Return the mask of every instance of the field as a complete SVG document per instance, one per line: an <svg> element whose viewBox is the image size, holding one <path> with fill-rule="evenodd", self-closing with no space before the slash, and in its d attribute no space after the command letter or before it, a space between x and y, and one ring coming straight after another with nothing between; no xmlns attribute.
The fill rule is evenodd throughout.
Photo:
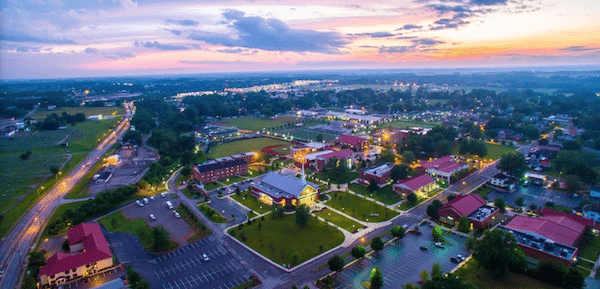
<svg viewBox="0 0 600 289"><path fill-rule="evenodd" d="M529 289L533 288L538 289L560 289L560 287L553 286L524 275L515 274L511 273L505 280L499 280L490 275L482 268L477 268L477 262L473 259L472 259L454 273L459 276L468 283L472 284L476 289L486 289L490 288L499 289Z"/></svg>
<svg viewBox="0 0 600 289"><path fill-rule="evenodd" d="M97 115L101 114L104 116L112 115L114 113L117 115L123 115L125 112L122 107L87 107L84 106L80 107L66 107L53 110L49 111L45 110L39 110L31 117L34 119L43 119L50 114L55 113L60 116L65 110L68 114L73 115L79 113L85 114L86 118L93 115Z"/></svg>
<svg viewBox="0 0 600 289"><path fill-rule="evenodd" d="M498 145L489 143L485 143L488 152L486 158L490 158L494 160L498 159L505 153L516 149L518 148L510 146L504 145Z"/></svg>
<svg viewBox="0 0 600 289"><path fill-rule="evenodd" d="M255 221L250 225L244 225L242 229L233 228L228 231L233 236L264 256L274 261L279 264L292 264L292 266L299 264L321 253L340 245L344 239L344 235L338 230L312 217L306 227L302 228L295 223L295 215L285 215L281 218L273 219L270 217L266 217L265 221ZM296 253L300 256L295 262L291 256Z"/></svg>
<svg viewBox="0 0 600 289"><path fill-rule="evenodd" d="M216 158L225 157L234 154L249 152L251 151L258 152L264 147L283 144L289 144L288 142L267 138L256 138L252 139L247 139L230 142L221 144L211 148L207 156L214 159Z"/></svg>
<svg viewBox="0 0 600 289"><path fill-rule="evenodd" d="M321 134L323 135L325 141L331 141L337 139L338 136L334 134L324 132L320 132L312 130L306 129L291 129L293 130L288 130L280 132L283 135L289 136L293 136L295 138L293 139L298 139L304 141L316 141L318 135Z"/></svg>
<svg viewBox="0 0 600 289"><path fill-rule="evenodd" d="M398 213L375 203L351 194L343 192L333 192L329 194L333 197L326 204L331 207L361 221L372 222L382 222L390 219L398 215Z"/></svg>
<svg viewBox="0 0 600 289"><path fill-rule="evenodd" d="M221 125L229 126L233 127L234 126L240 129L248 130L253 131L259 131L263 129L281 126L294 121L294 119L288 118L282 118L272 119L268 118L246 117L242 117L238 118L225 120L219 123Z"/></svg>
<svg viewBox="0 0 600 289"><path fill-rule="evenodd" d="M595 238L590 238L590 241L580 253L579 256L586 259L590 260L595 261L597 260L599 255L600 255L600 238L598 237L593 237Z"/></svg>
<svg viewBox="0 0 600 289"><path fill-rule="evenodd" d="M260 201L249 193L247 192L241 192L240 195L232 194L229 196L250 209L260 214L266 213L270 211L271 207Z"/></svg>
<svg viewBox="0 0 600 289"><path fill-rule="evenodd" d="M378 128L386 128L390 126L396 128L403 129L413 127L433 127L437 124L433 123L429 123L421 121L405 120L398 120L391 122L387 123L383 123L379 125L378 124Z"/></svg>
<svg viewBox="0 0 600 289"><path fill-rule="evenodd" d="M420 198L422 197L418 198L416 202L412 203L413 202L406 201L400 204L397 208L398 209L404 211L406 211L418 205L427 200L426 198Z"/></svg>
<svg viewBox="0 0 600 289"><path fill-rule="evenodd" d="M143 247L152 252L152 244L153 242L151 234L151 229L150 227L143 218L131 219L127 218L119 211L117 211L99 220L99 221L107 230L115 232L131 233L136 235L140 241ZM170 247L166 251L173 249L179 246L176 242L170 241Z"/></svg>
<svg viewBox="0 0 600 289"><path fill-rule="evenodd" d="M314 214L340 227L349 232L354 233L357 228L363 228L363 225L348 218L334 211L325 208L325 209Z"/></svg>
<svg viewBox="0 0 600 289"><path fill-rule="evenodd" d="M352 183L349 189L356 193L367 196L374 199L382 202L386 204L386 205L390 205L398 202L402 200L402 197L398 193L394 192L391 185L389 185L379 189L379 191L374 193L369 191L367 187L363 185Z"/></svg>

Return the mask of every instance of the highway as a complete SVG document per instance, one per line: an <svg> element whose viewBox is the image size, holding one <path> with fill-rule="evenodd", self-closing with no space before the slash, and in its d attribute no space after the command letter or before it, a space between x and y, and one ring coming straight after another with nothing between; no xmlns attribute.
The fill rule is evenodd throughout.
<svg viewBox="0 0 600 289"><path fill-rule="evenodd" d="M19 221L12 229L9 234L0 241L0 271L4 271L0 284L0 289L16 288L20 274L26 266L26 256L30 249L34 248L39 237L48 220L65 195L79 182L94 165L110 148L116 141L117 137L121 137L129 128L129 122L135 112L135 108L133 102L125 103L126 114L116 128L103 140L98 145L85 159L58 183L43 196Z"/></svg>

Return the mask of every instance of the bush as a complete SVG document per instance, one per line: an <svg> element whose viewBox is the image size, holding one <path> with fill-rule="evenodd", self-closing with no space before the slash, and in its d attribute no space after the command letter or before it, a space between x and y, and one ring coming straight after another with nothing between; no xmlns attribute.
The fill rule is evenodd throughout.
<svg viewBox="0 0 600 289"><path fill-rule="evenodd" d="M403 238L405 234L405 229L401 226L396 226L392 228L391 231L392 236L399 238Z"/></svg>
<svg viewBox="0 0 600 289"><path fill-rule="evenodd" d="M355 246L354 248L353 246L351 253L354 258L361 258L365 256L366 252L366 250L364 246Z"/></svg>
<svg viewBox="0 0 600 289"><path fill-rule="evenodd" d="M371 248L374 250L382 250L384 248L384 244L381 238L379 237L374 237L371 243Z"/></svg>
<svg viewBox="0 0 600 289"><path fill-rule="evenodd" d="M330 258L328 262L329 268L332 271L341 271L343 268L345 264L345 263L342 257L336 254Z"/></svg>

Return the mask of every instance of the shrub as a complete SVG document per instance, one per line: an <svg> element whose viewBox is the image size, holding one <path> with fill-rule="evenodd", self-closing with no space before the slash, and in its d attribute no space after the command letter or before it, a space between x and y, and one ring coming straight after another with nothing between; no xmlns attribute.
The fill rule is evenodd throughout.
<svg viewBox="0 0 600 289"><path fill-rule="evenodd" d="M351 253L354 258L361 258L365 256L366 252L366 250L364 246L355 246L354 248L353 246Z"/></svg>

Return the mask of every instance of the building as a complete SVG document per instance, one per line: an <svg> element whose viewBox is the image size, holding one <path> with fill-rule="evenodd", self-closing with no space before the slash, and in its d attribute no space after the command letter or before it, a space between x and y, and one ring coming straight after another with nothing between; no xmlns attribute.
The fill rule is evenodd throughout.
<svg viewBox="0 0 600 289"><path fill-rule="evenodd" d="M337 151L330 151L326 154L321 154L316 157L315 168L319 172L323 170L328 161L333 158L338 158L341 163L349 169L351 169L354 159L353 157L354 153L352 149L345 149Z"/></svg>
<svg viewBox="0 0 600 289"><path fill-rule="evenodd" d="M202 183L213 182L221 179L225 179L230 177L244 175L248 173L248 163L243 159L233 159L229 160L225 160L219 161L214 160L208 161L197 166L193 168L193 173L195 179Z"/></svg>
<svg viewBox="0 0 600 289"><path fill-rule="evenodd" d="M408 138L409 134L407 130L400 130L394 129L390 130L386 129L383 129L376 132L373 136L373 140L375 144L385 146L383 145L387 145L391 146L398 143L402 142L403 139Z"/></svg>
<svg viewBox="0 0 600 289"><path fill-rule="evenodd" d="M260 182L251 185L251 191L253 195L266 204L270 206L272 205L283 206L289 205L296 206L305 204L310 206L318 200L319 192L319 186L305 180L305 174L301 179L294 177L289 177L273 172L269 172L264 176Z"/></svg>
<svg viewBox="0 0 600 289"><path fill-rule="evenodd" d="M391 169L393 168L393 164L388 163L375 167L367 168L360 171L360 176L358 180L366 184L369 184L371 180L375 180L375 181L380 187L383 186L389 182L391 178Z"/></svg>
<svg viewBox="0 0 600 289"><path fill-rule="evenodd" d="M600 222L600 205L598 204L586 204L582 209L582 214L585 218L593 220L597 222Z"/></svg>
<svg viewBox="0 0 600 289"><path fill-rule="evenodd" d="M509 177L502 173L497 173L499 174L494 175L489 181L490 184L497 187L504 188L511 192L515 190L516 188L514 181L512 181Z"/></svg>
<svg viewBox="0 0 600 289"><path fill-rule="evenodd" d="M526 180L527 181L532 184L540 186L543 186L547 184L547 176L539 174L527 172L524 176Z"/></svg>
<svg viewBox="0 0 600 289"><path fill-rule="evenodd" d="M105 167L101 173L93 175L93 179L95 184L103 184L108 183L112 176L116 167L116 166L111 164Z"/></svg>
<svg viewBox="0 0 600 289"><path fill-rule="evenodd" d="M346 145L355 150L356 151L363 151L369 148L369 143L368 139L360 137L349 135L341 135L335 142L338 144L342 145Z"/></svg>
<svg viewBox="0 0 600 289"><path fill-rule="evenodd" d="M447 156L431 161L421 161L420 163L422 168L431 176L436 179L446 181L450 183L451 176L463 170L467 170L469 167L469 165L455 161L452 156Z"/></svg>
<svg viewBox="0 0 600 289"><path fill-rule="evenodd" d="M392 186L393 190L403 196L407 195L411 193L414 193L418 195L425 196L429 192L437 188L438 187L436 183L435 179L426 174L421 174L423 175L416 176L396 184Z"/></svg>
<svg viewBox="0 0 600 289"><path fill-rule="evenodd" d="M600 198L600 187L596 186L591 186L590 189L590 197L595 198Z"/></svg>
<svg viewBox="0 0 600 289"><path fill-rule="evenodd" d="M550 210L545 208L537 211L542 215L541 217L517 216L504 226L498 226L496 227L508 231L514 235L520 249L529 257L539 260L547 260L557 262L567 266L571 266L578 254L578 248L575 247L581 237L589 226L593 226L595 222L576 215Z"/></svg>
<svg viewBox="0 0 600 289"><path fill-rule="evenodd" d="M442 206L439 210L440 220L443 222L453 225L458 224L460 217L467 216L474 228L485 228L494 217L498 214L499 210L498 208L492 207L487 205L487 201L477 194L469 194L465 195L460 195Z"/></svg>
<svg viewBox="0 0 600 289"><path fill-rule="evenodd" d="M498 139L503 140L508 140L521 141L523 138L524 140L524 135L521 133L517 133L511 130L499 130L498 133Z"/></svg>
<svg viewBox="0 0 600 289"><path fill-rule="evenodd" d="M113 266L112 254L109 247L108 243L102 233L99 225L95 223L83 223L74 227L67 232L70 254L62 253L56 253L46 261L46 265L39 270L39 274L42 286L55 286L83 276L87 276L95 274L104 269Z"/></svg>

